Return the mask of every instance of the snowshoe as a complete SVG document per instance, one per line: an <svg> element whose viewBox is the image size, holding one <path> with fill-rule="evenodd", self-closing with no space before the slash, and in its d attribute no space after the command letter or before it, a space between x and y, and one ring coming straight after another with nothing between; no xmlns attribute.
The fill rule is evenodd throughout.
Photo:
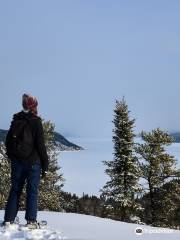
<svg viewBox="0 0 180 240"><path fill-rule="evenodd" d="M38 224L40 229L43 229L47 227L47 221L45 220L41 220L43 221L39 221Z"/></svg>
<svg viewBox="0 0 180 240"><path fill-rule="evenodd" d="M39 221L27 221L26 227L31 230L36 229L42 229L46 228L47 224L47 221L44 220L42 221L37 222Z"/></svg>

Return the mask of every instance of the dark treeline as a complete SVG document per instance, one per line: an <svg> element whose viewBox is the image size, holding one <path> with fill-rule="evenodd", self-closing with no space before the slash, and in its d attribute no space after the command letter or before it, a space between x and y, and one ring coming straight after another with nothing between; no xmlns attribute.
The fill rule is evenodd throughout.
<svg viewBox="0 0 180 240"><path fill-rule="evenodd" d="M156 214L158 222L157 226L168 227L172 228L179 229L180 211L180 204L179 197L177 197L177 194L180 194L180 180L173 180L163 185L163 187L159 189L156 189L156 195L155 193L156 201ZM103 196L98 197L96 196L85 194L81 197L79 197L75 194L68 193L66 192L62 192L63 197L64 201L63 211L70 213L76 213L89 215L96 216L104 218L110 218L115 220L119 220L116 213L113 213L112 209L117 203L112 199L105 200ZM138 202L136 203L142 206L142 210L137 213L136 217L132 217L129 222L134 223L146 224L151 225L151 210L149 192L140 198L135 200ZM173 190L176 185L176 191L172 193L172 188ZM168 196L168 202L163 200L167 198Z"/></svg>
<svg viewBox="0 0 180 240"><path fill-rule="evenodd" d="M63 192L64 203L65 203L64 207L63 207L65 212L68 212L77 213L89 215L102 217L106 217L107 216L106 212L106 208L104 205L104 199L96 196L90 196L87 194L83 194L83 196L82 197L78 197L76 194L66 193L68 192Z"/></svg>

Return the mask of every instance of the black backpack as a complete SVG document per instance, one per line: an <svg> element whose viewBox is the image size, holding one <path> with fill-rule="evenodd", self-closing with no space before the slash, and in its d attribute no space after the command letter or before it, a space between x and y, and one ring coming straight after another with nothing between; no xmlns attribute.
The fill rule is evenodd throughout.
<svg viewBox="0 0 180 240"><path fill-rule="evenodd" d="M14 157L21 160L23 159L24 160L26 159L32 154L34 146L33 141L34 143L33 139L31 127L29 121L30 120L23 118L25 119L19 119L13 120L9 131L8 134L8 142L6 143L6 147L7 155L10 157Z"/></svg>

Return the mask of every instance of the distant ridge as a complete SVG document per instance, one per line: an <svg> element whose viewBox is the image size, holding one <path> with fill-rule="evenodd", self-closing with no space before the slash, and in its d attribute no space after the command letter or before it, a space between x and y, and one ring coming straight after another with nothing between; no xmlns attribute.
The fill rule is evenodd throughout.
<svg viewBox="0 0 180 240"><path fill-rule="evenodd" d="M83 148L82 147L75 144L67 140L64 136L57 132L55 132L54 139L55 144L57 145L60 151L66 151L79 150L83 150ZM7 130L0 129L0 142L4 142L7 134Z"/></svg>
<svg viewBox="0 0 180 240"><path fill-rule="evenodd" d="M62 151L65 150L83 150L83 148L82 147L75 144L67 140L64 136L57 132L55 132L54 137L55 142L59 147Z"/></svg>

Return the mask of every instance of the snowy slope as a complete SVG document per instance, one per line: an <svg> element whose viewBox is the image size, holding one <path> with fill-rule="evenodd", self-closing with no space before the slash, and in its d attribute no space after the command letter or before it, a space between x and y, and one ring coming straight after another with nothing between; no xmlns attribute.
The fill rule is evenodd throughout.
<svg viewBox="0 0 180 240"><path fill-rule="evenodd" d="M48 221L49 229L45 231L38 230L34 230L30 233L26 230L23 232L18 233L18 230L8 230L4 233L0 232L0 240L8 240L12 239L16 240L33 239L56 239L79 240L129 240L134 240L138 239L149 240L180 240L180 231L170 230L171 229L154 228L144 225L130 224L122 222L115 221L108 219L104 219L96 217L78 214L68 213L44 212L38 212L38 219L41 220L45 219ZM143 229L144 233L141 235L137 235L134 230L138 227ZM20 212L18 215L20 218L21 222L23 222L24 212ZM3 218L4 211L0 211L0 219L4 219ZM53 233L54 229L56 231Z"/></svg>

